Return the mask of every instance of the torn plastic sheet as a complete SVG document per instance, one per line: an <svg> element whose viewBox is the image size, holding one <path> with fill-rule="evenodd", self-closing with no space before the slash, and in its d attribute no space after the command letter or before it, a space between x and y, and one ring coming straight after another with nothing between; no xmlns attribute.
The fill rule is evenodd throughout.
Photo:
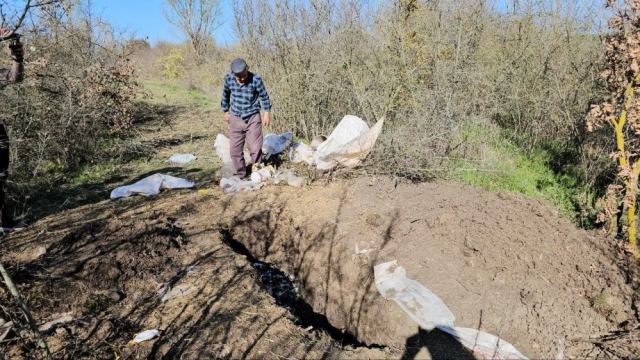
<svg viewBox="0 0 640 360"><path fill-rule="evenodd" d="M479 330L454 326L455 317L446 305L435 294L418 282L407 278L405 269L393 261L384 263L374 266L374 273L376 285L379 292L385 299L394 301L422 328L429 331L437 328L453 336L464 346L475 353L485 358L492 359L527 359L527 357L520 353L514 346L494 335Z"/></svg>
<svg viewBox="0 0 640 360"><path fill-rule="evenodd" d="M374 273L376 286L381 295L386 299L395 301L419 326L426 330L430 331L439 326L450 327L454 327L455 317L442 300L424 286L418 282L407 278L405 269L397 265L397 261L393 261L374 266Z"/></svg>
<svg viewBox="0 0 640 360"><path fill-rule="evenodd" d="M287 132L280 135L276 134L269 134L264 137L262 149L263 154L267 160L273 155L279 154L286 150L291 144L293 140L293 135L291 132Z"/></svg>
<svg viewBox="0 0 640 360"><path fill-rule="evenodd" d="M304 162L310 165L314 165L314 149L310 146L306 144L300 142L293 144L291 153L292 153L291 157L293 163L299 163Z"/></svg>
<svg viewBox="0 0 640 360"><path fill-rule="evenodd" d="M311 146L301 143L295 143L292 148L291 156L294 163L304 162L310 165L316 166L320 170L329 170L339 166L350 168L357 166L363 161L373 148L378 138L381 133L384 122L384 118L380 119L373 127L369 128L366 122L356 116L350 115L346 115L334 129L327 140L318 145L316 150Z"/></svg>
<svg viewBox="0 0 640 360"><path fill-rule="evenodd" d="M168 175L158 174L154 174L139 181L131 185L123 186L115 188L111 193L110 197L113 199L124 197L128 197L135 194L139 194L144 196L157 195L164 189L190 188L194 187L194 183L186 180Z"/></svg>
<svg viewBox="0 0 640 360"><path fill-rule="evenodd" d="M170 163L171 162L182 164L186 164L198 158L195 155L191 154L173 154L169 159Z"/></svg>
<svg viewBox="0 0 640 360"><path fill-rule="evenodd" d="M471 328L453 327L455 328L438 327L438 329L451 335L459 341L462 345L486 359L528 359L522 354L511 344L494 335Z"/></svg>
<svg viewBox="0 0 640 360"><path fill-rule="evenodd" d="M153 330L147 330L140 333L136 335L134 339L129 343L131 344L136 344L151 340L159 336L160 335L160 331L156 329L151 329Z"/></svg>
<svg viewBox="0 0 640 360"><path fill-rule="evenodd" d="M241 179L236 176L233 176L229 178L222 178L220 181L220 185L225 193L232 193L248 191L259 190L263 184L259 182L249 181L245 181Z"/></svg>

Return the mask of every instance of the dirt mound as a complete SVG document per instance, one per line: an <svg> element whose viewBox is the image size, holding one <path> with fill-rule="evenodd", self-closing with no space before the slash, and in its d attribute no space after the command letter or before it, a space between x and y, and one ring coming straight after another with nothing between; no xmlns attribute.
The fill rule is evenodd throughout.
<svg viewBox="0 0 640 360"><path fill-rule="evenodd" d="M9 265L24 295L28 298L39 324L47 325L47 339L59 358L85 357L158 358L257 357L468 358L472 355L445 333L422 331L395 303L382 299L374 285L373 265L395 259L415 279L437 294L455 314L457 326L479 328L506 339L531 358L554 358L561 348L568 357L594 356L603 353L640 355L637 349L627 347L617 353L601 344L594 345L589 335L636 327L638 305L633 289L639 286L635 262L615 250L612 241L579 229L541 202L512 194L494 193L452 183L412 184L386 179L362 178L301 189L269 185L259 191L232 195L222 194L218 187L206 192L178 191L153 197L109 201L68 211L43 220L1 242L3 261ZM17 328L10 342L0 344L0 352L10 358L33 357L37 353L24 328ZM148 344L133 346L127 344L137 332L149 329L161 329L161 336ZM18 308L0 308L0 318L19 320ZM13 305L8 293L0 288L0 302Z"/></svg>
<svg viewBox="0 0 640 360"><path fill-rule="evenodd" d="M456 315L456 325L482 329L501 336L530 357L554 358L561 342L566 356L585 356L594 346L567 341L573 338L605 332L627 320L636 318L633 288L625 282L628 276L603 249L611 245L593 234L580 230L540 201L505 193L493 193L457 184L398 184L391 180L359 179L349 185L339 185L284 194L276 189L258 194L242 194L231 199L232 206L226 206L227 224L236 237L261 259L275 263L293 273L301 282L301 292L314 308L326 314L332 324L349 331L361 341L406 349L424 346L432 350L414 322L393 303L382 299L375 287L371 268L377 263L394 260L407 269L408 276L420 282L439 296Z"/></svg>
<svg viewBox="0 0 640 360"><path fill-rule="evenodd" d="M298 325L292 311L276 303L277 299L269 295L267 288L274 285L264 282L246 257L235 252L224 240L219 227L211 222L190 225L184 222L185 208L171 206L174 199L167 197L147 206L146 200L134 199L125 203L103 203L96 209L83 208L57 215L54 220L47 219L2 242L3 260L10 268L56 358L129 358L186 359L215 358L296 357L350 356L348 352L343 352L327 334L312 327ZM40 356L25 325L14 329L9 339L0 344L0 359L36 358ZM0 317L21 324L21 315L7 291L0 287L0 302L9 306L1 308ZM162 333L158 339L142 345L129 345L135 334L147 329L158 329ZM380 350L371 353L380 357L384 352ZM104 218L87 222L87 217Z"/></svg>

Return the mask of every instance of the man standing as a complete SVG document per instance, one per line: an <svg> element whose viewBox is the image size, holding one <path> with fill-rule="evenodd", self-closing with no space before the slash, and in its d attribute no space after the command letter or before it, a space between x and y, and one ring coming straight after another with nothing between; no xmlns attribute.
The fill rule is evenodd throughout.
<svg viewBox="0 0 640 360"><path fill-rule="evenodd" d="M6 184L8 177L9 160L10 156L9 151L9 141L4 123L0 118L0 214L0 226L3 232L13 229L16 225L12 217L8 212L5 205L5 200ZM12 44L8 42L7 50L13 61L12 67L0 67L0 89L4 88L7 84L21 82L24 76L24 67L23 63L24 53L23 46L17 37ZM10 32L4 29L0 29L0 36L7 36Z"/></svg>
<svg viewBox="0 0 640 360"><path fill-rule="evenodd" d="M270 117L269 113L271 108L269 97L261 77L249 71L249 67L243 59L237 58L231 62L231 72L225 76L223 90L221 106L225 114L225 119L230 125L230 155L232 160L234 175L243 178L247 175L243 152L245 140L254 164L260 164L262 157L262 146L263 142L262 125L270 126ZM264 119L261 120L260 112L261 108L260 101L264 110Z"/></svg>

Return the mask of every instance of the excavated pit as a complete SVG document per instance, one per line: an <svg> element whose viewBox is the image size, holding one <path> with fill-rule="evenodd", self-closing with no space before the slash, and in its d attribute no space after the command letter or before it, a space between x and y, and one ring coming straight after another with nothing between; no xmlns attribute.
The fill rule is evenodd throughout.
<svg viewBox="0 0 640 360"><path fill-rule="evenodd" d="M315 312L311 305L305 302L299 293L298 289L297 280L292 276L286 274L271 264L260 261L241 243L235 240L229 229L221 229L222 238L224 243L230 247L234 252L245 257L258 274L259 282L262 286L275 300L278 305L288 310L295 319L295 323L300 327L309 330L322 331L330 335L331 338L343 347L378 349L384 349L384 346L373 344L368 345L362 342L358 341L354 335L346 331L342 331L330 323L326 316Z"/></svg>
<svg viewBox="0 0 640 360"><path fill-rule="evenodd" d="M376 289L372 269L376 264L393 260L406 269L408 277L421 283L442 299L456 317L455 326L474 328L497 334L527 356L538 358L555 357L558 352L557 340L585 337L614 330L627 319L635 319L636 297L633 289L637 275L627 283L624 260L613 255L615 248L601 239L598 234L578 229L546 204L538 200L507 193L493 193L460 184L413 184L362 178L351 182L309 190L285 192L278 188L265 188L258 194L236 194L225 203L223 226L233 231L233 239L242 244L257 260L272 264L297 278L298 293L315 312L326 317L332 326L352 335L357 342L407 350L426 346L433 357L432 348L448 339L432 339L394 303L381 297ZM563 352L568 356L594 356L592 345L567 341ZM596 303L602 298L607 300L606 309Z"/></svg>

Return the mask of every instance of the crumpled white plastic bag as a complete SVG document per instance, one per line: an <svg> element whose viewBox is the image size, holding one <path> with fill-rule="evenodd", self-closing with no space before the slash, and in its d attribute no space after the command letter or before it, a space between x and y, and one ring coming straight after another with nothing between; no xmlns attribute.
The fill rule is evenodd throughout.
<svg viewBox="0 0 640 360"><path fill-rule="evenodd" d="M154 174L139 181L131 185L118 187L113 190L110 195L111 199L115 199L123 197L128 197L135 194L139 194L144 196L157 195L164 189L190 188L194 187L194 183L186 180L168 175L158 174Z"/></svg>
<svg viewBox="0 0 640 360"><path fill-rule="evenodd" d="M320 170L329 170L334 168L339 165L349 168L354 167L361 163L371 151L381 133L385 118L381 118L371 129L363 120L356 116L350 115L346 115L334 129L326 141L320 144L314 152L312 147L304 145L297 145L294 154L294 162L301 162L303 161L315 166Z"/></svg>
<svg viewBox="0 0 640 360"><path fill-rule="evenodd" d="M479 330L454 326L455 317L442 300L421 284L406 277L406 270L394 261L379 264L374 267L374 274L376 286L379 292L385 299L394 301L423 329L430 331L436 328L453 336L464 346L475 353L487 359L528 359L512 345L496 336Z"/></svg>
<svg viewBox="0 0 640 360"><path fill-rule="evenodd" d="M169 159L170 163L171 162L182 164L186 164L198 158L195 155L191 154L173 154Z"/></svg>
<svg viewBox="0 0 640 360"><path fill-rule="evenodd" d="M229 178L222 178L220 181L220 185L225 193L234 193L248 191L258 190L262 187L263 183L251 181L245 181L236 176L232 176Z"/></svg>
<svg viewBox="0 0 640 360"><path fill-rule="evenodd" d="M316 165L319 170L328 170L339 165L347 168L351 168L357 166L363 161L373 148L378 138L381 133L384 122L384 118L382 118L372 127L362 134L345 144L339 148L324 148L322 143L315 155L315 161ZM331 139L330 135L327 141Z"/></svg>

